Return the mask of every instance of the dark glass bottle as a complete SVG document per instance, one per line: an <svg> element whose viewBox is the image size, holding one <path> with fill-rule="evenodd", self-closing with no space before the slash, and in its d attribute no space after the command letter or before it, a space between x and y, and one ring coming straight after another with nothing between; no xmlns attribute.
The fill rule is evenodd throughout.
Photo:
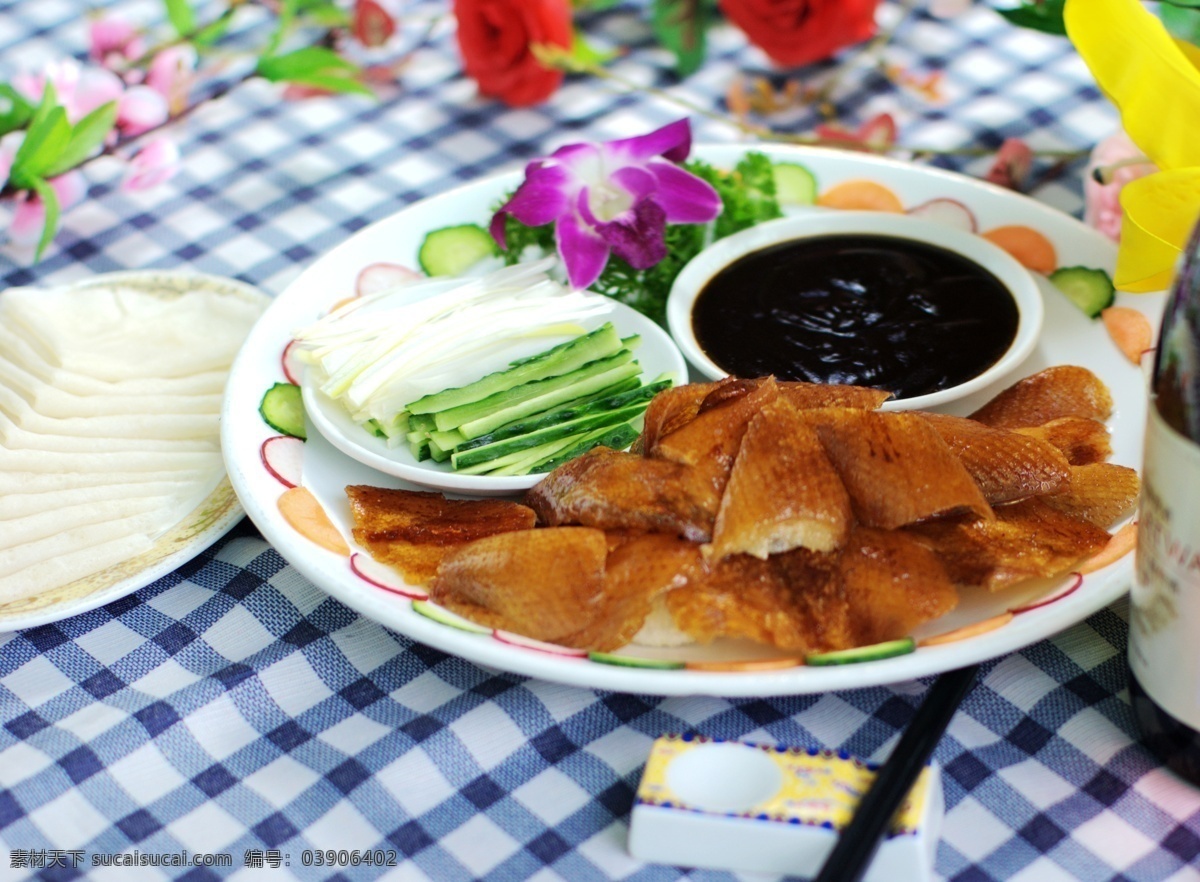
<svg viewBox="0 0 1200 882"><path fill-rule="evenodd" d="M1136 579L1131 594L1129 651L1131 699L1144 744L1177 774L1200 786L1200 225L1190 239L1166 307L1157 352L1147 429L1138 533Z"/></svg>

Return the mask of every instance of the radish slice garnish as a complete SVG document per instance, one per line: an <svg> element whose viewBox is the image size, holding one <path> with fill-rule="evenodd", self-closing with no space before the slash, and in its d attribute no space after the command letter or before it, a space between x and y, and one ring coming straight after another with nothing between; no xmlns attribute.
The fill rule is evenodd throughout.
<svg viewBox="0 0 1200 882"><path fill-rule="evenodd" d="M358 296L365 296L387 290L422 277L421 274L409 268L396 264L380 262L368 265L360 271L355 284L355 291Z"/></svg>
<svg viewBox="0 0 1200 882"><path fill-rule="evenodd" d="M1014 614L1018 614L1042 607L1061 599L1075 592L1082 585L1083 575L1074 572L1070 581L1044 596L1021 606L1009 609Z"/></svg>
<svg viewBox="0 0 1200 882"><path fill-rule="evenodd" d="M415 600L428 600L428 593L421 588L408 585L394 570L361 553L355 552L350 556L350 566L353 572L362 579L375 587Z"/></svg>
<svg viewBox="0 0 1200 882"><path fill-rule="evenodd" d="M957 200L946 198L936 198L910 209L907 213L913 217L972 233L978 232L978 224L973 212L965 205Z"/></svg>
<svg viewBox="0 0 1200 882"><path fill-rule="evenodd" d="M270 437L263 442L260 448L260 457L267 471L289 489L300 485L303 471L304 442L296 437L280 435Z"/></svg>
<svg viewBox="0 0 1200 882"><path fill-rule="evenodd" d="M303 371L303 367L297 358L295 349L297 341L293 340L287 344L282 353L281 364L284 375L288 382L294 385L300 385L300 378Z"/></svg>
<svg viewBox="0 0 1200 882"><path fill-rule="evenodd" d="M584 650L564 647L548 643L500 629L494 629L493 636L500 642L511 645L565 657L576 658L584 658L588 653Z"/></svg>

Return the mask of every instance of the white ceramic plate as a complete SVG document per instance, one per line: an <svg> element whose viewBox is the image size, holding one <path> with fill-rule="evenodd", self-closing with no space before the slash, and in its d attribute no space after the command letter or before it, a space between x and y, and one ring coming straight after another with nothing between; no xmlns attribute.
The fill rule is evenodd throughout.
<svg viewBox="0 0 1200 882"><path fill-rule="evenodd" d="M475 495L502 495L518 493L536 484L543 475L507 476L472 475L453 472L449 463L436 463L431 459L417 462L406 445L390 448L385 440L370 434L352 419L346 409L310 383L307 370L301 383L306 412L323 437L342 453L384 473L430 489ZM667 373L679 384L687 381L687 365L669 335L653 321L629 307L608 299L605 313L582 321L580 326L589 332L611 320L621 338L639 334L642 339L634 354L643 371L642 380L647 383ZM461 380L466 382L503 367L505 360L531 355L570 339L566 335L542 338L518 352L506 352L495 364L480 367L475 376Z"/></svg>
<svg viewBox="0 0 1200 882"><path fill-rule="evenodd" d="M1129 588L1132 572L1131 556L1084 578L1078 590L1044 606L1017 614L1006 625L978 636L884 660L837 667L799 667L751 672L716 672L683 667L688 661L769 659L773 652L733 641L679 650L624 649L621 654L673 665L675 669L629 667L552 653L505 635L459 630L420 614L411 599L424 593L395 584L390 591L359 577L346 557L321 549L292 528L281 516L276 504L285 487L263 465L259 449L273 434L256 413L263 391L282 378L281 353L293 330L351 292L357 270L380 260L412 265L424 231L459 222L487 223L489 208L520 181L518 172L478 181L409 207L362 231L317 261L277 298L251 333L234 366L223 417L223 447L230 479L246 510L268 540L306 577L358 612L427 645L497 669L590 688L650 694L772 695L815 692L883 684L940 672L1008 653L1054 634L1119 598ZM1008 224L1024 224L1039 230L1055 245L1059 264L1112 268L1116 252L1111 242L1070 217L1025 197L969 178L886 159L834 151L776 146L757 148L779 160L802 163L815 173L821 190L846 179L868 178L888 185L907 208L938 198L956 198L973 212L981 230ZM1100 324L1089 320L1042 279L1045 315L1043 336L1019 373L1031 373L1053 364L1072 363L1091 368L1109 385L1117 405L1110 423L1115 462L1139 468L1148 394L1142 371L1123 358ZM314 494L343 536L351 535L344 486L355 482L397 487L404 483L342 455L313 430L302 450L302 484ZM1022 592L965 592L956 611L924 626L914 637L922 638L993 618L1058 586L1042 586ZM721 166L731 166L748 148L730 145L697 149L698 156ZM1162 296L1124 296L1119 301L1147 313L1157 328ZM992 386L954 404L952 412L967 414L1000 389Z"/></svg>
<svg viewBox="0 0 1200 882"><path fill-rule="evenodd" d="M165 527L150 549L121 563L53 590L31 597L0 604L0 631L24 629L61 620L115 601L149 584L175 570L207 548L231 529L245 515L227 477L221 474L201 502L176 524ZM164 295L203 288L223 294L252 300L266 306L268 297L251 286L229 279L187 272L163 271L132 271L104 274L68 287L81 289L118 284Z"/></svg>

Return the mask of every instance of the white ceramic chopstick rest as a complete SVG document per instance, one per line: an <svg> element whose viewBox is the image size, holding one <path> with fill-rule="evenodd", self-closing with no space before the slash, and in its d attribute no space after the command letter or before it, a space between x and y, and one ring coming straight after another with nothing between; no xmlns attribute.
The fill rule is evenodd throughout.
<svg viewBox="0 0 1200 882"><path fill-rule="evenodd" d="M847 755L822 750L742 743L692 736L667 735L655 740L636 797L630 825L629 850L634 857L650 862L680 866L798 875L816 874L874 776L874 767ZM864 882L925 882L933 877L933 865L944 806L938 767L926 766L900 810L865 876Z"/></svg>

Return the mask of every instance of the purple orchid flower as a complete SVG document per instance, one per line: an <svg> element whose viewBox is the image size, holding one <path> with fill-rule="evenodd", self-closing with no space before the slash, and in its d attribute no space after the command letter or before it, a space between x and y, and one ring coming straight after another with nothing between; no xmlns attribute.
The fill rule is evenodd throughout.
<svg viewBox="0 0 1200 882"><path fill-rule="evenodd" d="M667 223L705 223L716 217L723 208L719 196L708 183L679 167L690 151L691 135L689 122L685 118L642 136L606 142L567 145L527 166L523 183L491 219L490 232L502 249L506 247L505 224L508 214L530 227L556 222L556 243L573 288L585 288L598 278L612 252L637 269L649 268L667 256L664 233Z"/></svg>

